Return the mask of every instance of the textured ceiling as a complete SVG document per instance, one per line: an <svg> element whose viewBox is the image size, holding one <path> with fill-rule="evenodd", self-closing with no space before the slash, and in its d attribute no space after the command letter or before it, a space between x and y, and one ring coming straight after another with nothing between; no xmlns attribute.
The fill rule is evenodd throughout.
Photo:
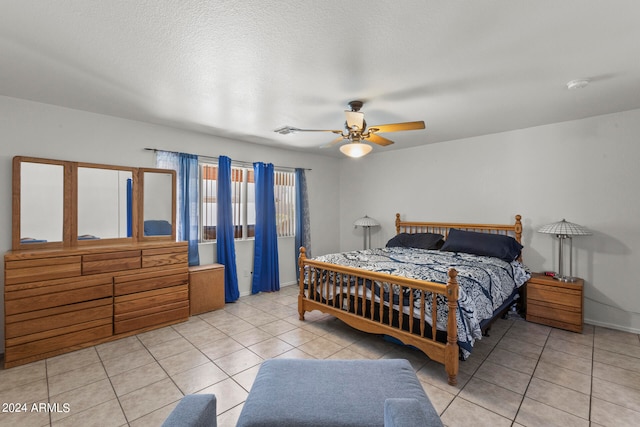
<svg viewBox="0 0 640 427"><path fill-rule="evenodd" d="M275 134L273 130L284 125L318 129L341 129L348 100L365 100L363 109L368 125L425 120L426 130L383 134L397 143L378 152L640 108L640 3L636 0L576 0L416 1L316 0L312 1L202 0L1 0L0 5L0 95L181 128L253 142L339 156L338 148L318 149L335 135L320 133ZM568 91L565 83L578 77L592 80L588 88Z"/></svg>

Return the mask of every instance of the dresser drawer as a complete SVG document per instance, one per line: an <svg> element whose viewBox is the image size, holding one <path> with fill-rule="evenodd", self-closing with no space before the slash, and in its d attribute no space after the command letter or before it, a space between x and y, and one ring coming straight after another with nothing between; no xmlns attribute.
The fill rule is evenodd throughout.
<svg viewBox="0 0 640 427"><path fill-rule="evenodd" d="M172 247L151 249L146 249L142 251L142 267L146 268L162 266L183 265L188 265L188 250L186 246L180 246L176 247Z"/></svg>
<svg viewBox="0 0 640 427"><path fill-rule="evenodd" d="M160 271L154 271L136 274L120 276L114 278L114 295L118 296L131 294L185 284L188 282L188 270L185 266L184 268L164 269Z"/></svg>
<svg viewBox="0 0 640 427"><path fill-rule="evenodd" d="M136 269L141 268L141 250L131 250L129 251L122 251L83 255L82 258L82 274L87 275Z"/></svg>
<svg viewBox="0 0 640 427"><path fill-rule="evenodd" d="M79 276L81 271L81 256L66 256L62 257L53 257L23 260L5 261L5 286L24 283Z"/></svg>
<svg viewBox="0 0 640 427"><path fill-rule="evenodd" d="M36 311L71 304L99 299L113 296L113 286L111 277L81 278L62 279L22 284L13 287L5 293L5 314L9 316L22 313Z"/></svg>
<svg viewBox="0 0 640 427"><path fill-rule="evenodd" d="M188 284L116 297L114 305L114 333L119 334L164 323L174 323L178 321L186 320L189 316Z"/></svg>

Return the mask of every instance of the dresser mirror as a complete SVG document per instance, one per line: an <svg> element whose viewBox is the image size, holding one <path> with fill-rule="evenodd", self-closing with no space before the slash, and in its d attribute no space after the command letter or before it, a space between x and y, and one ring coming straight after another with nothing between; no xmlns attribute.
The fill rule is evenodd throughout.
<svg viewBox="0 0 640 427"><path fill-rule="evenodd" d="M129 239L133 238L133 193L133 181L134 169L107 168L96 166L82 166L77 167L77 235L78 243L94 240Z"/></svg>
<svg viewBox="0 0 640 427"><path fill-rule="evenodd" d="M62 246L65 239L65 186L65 163L53 161L48 162L26 157L24 161L14 162L14 181L18 181L19 192L14 190L14 219L14 236L13 247L19 246L24 248L48 246Z"/></svg>
<svg viewBox="0 0 640 427"><path fill-rule="evenodd" d="M175 224L176 178L175 171L162 169L136 168L16 156L13 160L13 226L12 246L14 250L66 247L119 243L133 243L143 240L175 240ZM145 223L153 229L144 232Z"/></svg>
<svg viewBox="0 0 640 427"><path fill-rule="evenodd" d="M141 218L142 222L141 227L143 239L151 239L166 238L175 240L175 210L176 204L175 193L175 183L176 181L175 172L162 169L140 169L140 181L142 184L142 213Z"/></svg>

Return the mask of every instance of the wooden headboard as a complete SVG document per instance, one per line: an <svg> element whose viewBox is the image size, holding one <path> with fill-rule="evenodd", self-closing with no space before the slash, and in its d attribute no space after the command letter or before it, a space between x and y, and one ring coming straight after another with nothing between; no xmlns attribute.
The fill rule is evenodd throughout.
<svg viewBox="0 0 640 427"><path fill-rule="evenodd" d="M411 234L418 233L435 233L442 234L446 240L450 228L454 228L469 231L507 235L515 238L521 244L522 230L521 215L515 215L515 224L481 224L459 223L431 222L425 222L403 221L400 218L400 213L397 213L395 222L396 226L396 233L407 233Z"/></svg>

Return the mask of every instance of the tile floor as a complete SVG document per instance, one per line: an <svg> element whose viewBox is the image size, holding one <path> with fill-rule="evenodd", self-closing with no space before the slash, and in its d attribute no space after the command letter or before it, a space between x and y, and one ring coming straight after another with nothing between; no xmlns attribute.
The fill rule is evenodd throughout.
<svg viewBox="0 0 640 427"><path fill-rule="evenodd" d="M159 426L185 393L214 393L217 397L219 426L234 426L261 362L269 358L407 358L412 364L427 393L447 426L640 426L640 335L586 325L582 335L517 320L498 320L486 338L478 342L471 358L460 364L459 385L454 387L448 385L443 367L418 352L354 330L335 319L317 312L307 313L307 321L299 322L297 312L297 287L289 286L276 293L244 297L220 310L193 317L187 322L10 369L0 371L0 401L3 405L11 403L28 403L28 413L0 413L0 426ZM32 402L58 404L59 411L31 411Z"/></svg>

